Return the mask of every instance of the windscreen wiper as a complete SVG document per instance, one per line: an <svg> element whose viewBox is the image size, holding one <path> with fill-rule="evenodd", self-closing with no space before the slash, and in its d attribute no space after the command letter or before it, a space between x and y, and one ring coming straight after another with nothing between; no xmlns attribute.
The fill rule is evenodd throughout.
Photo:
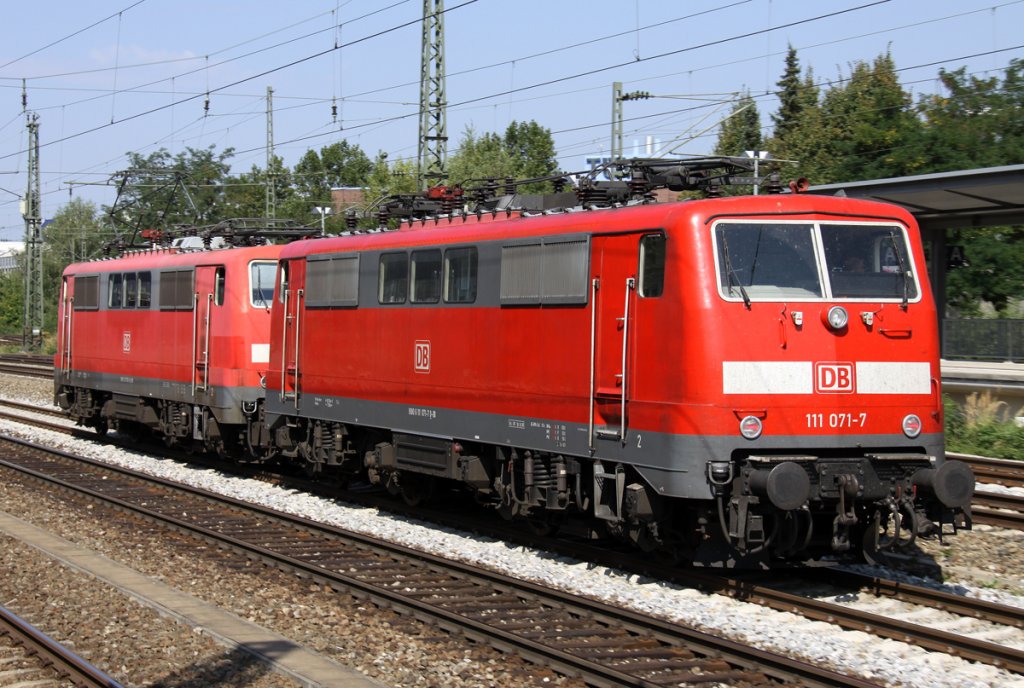
<svg viewBox="0 0 1024 688"><path fill-rule="evenodd" d="M891 242L899 264L901 273L903 277L903 293L901 307L905 312L908 309L909 295L910 273L908 269L896 238L896 230L892 229L889 234Z"/></svg>
<svg viewBox="0 0 1024 688"><path fill-rule="evenodd" d="M722 242L723 256L727 273L728 285L730 292L731 292L734 281L739 290L744 301L745 307L749 310L751 307L751 300L741 281L732 266L727 240L724 231L720 234Z"/></svg>

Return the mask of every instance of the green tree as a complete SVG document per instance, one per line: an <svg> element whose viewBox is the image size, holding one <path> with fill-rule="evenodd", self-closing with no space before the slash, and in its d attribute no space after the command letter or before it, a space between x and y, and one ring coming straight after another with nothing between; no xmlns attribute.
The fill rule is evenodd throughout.
<svg viewBox="0 0 1024 688"><path fill-rule="evenodd" d="M273 183L275 192L275 217L288 217L280 213L293 193L290 171L284 166L281 158L275 155L272 159L269 176L264 168L253 165L249 172L229 177L224 182L224 191L225 215L232 217L261 218L266 215L266 195L268 183Z"/></svg>
<svg viewBox="0 0 1024 688"><path fill-rule="evenodd" d="M532 120L528 122L513 121L506 130L504 136L504 148L515 169L515 176L521 179L535 179L554 175L558 169L554 141L550 130ZM523 192L532 193L550 191L551 183L535 183L522 187Z"/></svg>
<svg viewBox="0 0 1024 688"><path fill-rule="evenodd" d="M204 149L187 148L174 156L164 148L145 157L135 152L128 152L130 166L121 179L122 185L118 202L114 208L114 220L123 231L130 232L135 229L166 228L176 225L207 224L224 219L224 181L230 169L228 159L233 156L233 149L228 148L217 154L214 145Z"/></svg>
<svg viewBox="0 0 1024 688"><path fill-rule="evenodd" d="M953 231L949 239L951 243L964 245L968 265L948 272L946 290L949 306L963 316L982 316L982 304L989 303L999 317L1009 317L1015 302L1024 295L1024 227L1002 228L970 228Z"/></svg>
<svg viewBox="0 0 1024 688"><path fill-rule="evenodd" d="M447 164L448 178L451 184L457 184L475 186L480 180L491 179L499 180L516 176L516 164L507 152L503 138L494 133L477 134L471 126L467 126L459 142L457 151L449 157Z"/></svg>
<svg viewBox="0 0 1024 688"><path fill-rule="evenodd" d="M0 273L0 330L4 333L21 333L23 327L24 305L24 274L23 261L19 259L19 263L22 267L17 270L4 273Z"/></svg>
<svg viewBox="0 0 1024 688"><path fill-rule="evenodd" d="M297 195L313 205L330 203L330 190L335 187L352 186L360 187L365 185L373 164L359 146L350 144L343 140L321 148L319 153L311 149L307 151L293 169L294 184Z"/></svg>
<svg viewBox="0 0 1024 688"><path fill-rule="evenodd" d="M779 88L777 95L779 99L779 109L770 116L773 123L773 137L783 141L799 126L802 115L806 106L810 105L805 90L805 84L801 79L801 71L796 49L789 44L785 64L785 69L780 79L776 84Z"/></svg>
<svg viewBox="0 0 1024 688"><path fill-rule="evenodd" d="M479 136L471 126L465 129L456 152L448 159L448 176L450 183L476 185L482 180L493 179L500 184L507 176L518 180L539 178L554 175L558 170L553 139L550 130L531 120L530 122L512 122L506 129L504 136L489 132ZM536 193L551 190L551 183L533 183L520 188L521 192Z"/></svg>
<svg viewBox="0 0 1024 688"><path fill-rule="evenodd" d="M411 194L417 192L417 166L415 162L410 160L399 160L389 163L387 154L382 151L377 154L367 181L365 198L367 207L387 196L399 194Z"/></svg>
<svg viewBox="0 0 1024 688"><path fill-rule="evenodd" d="M717 155L746 158L746 151L760 151L762 144L762 135L759 114L756 103L747 90L734 102L729 115L721 122L717 141L713 152ZM735 186L726 186L721 191L727 195L740 195L751 191L751 187ZM763 166L758 171L759 176L766 171Z"/></svg>
<svg viewBox="0 0 1024 688"><path fill-rule="evenodd" d="M102 255L104 249L114 237L113 230L105 224L99 210L95 204L80 198L74 198L62 207L43 228L44 247L42 252L44 308L44 325L47 330L54 331L56 327L56 305L60 297L61 276L65 268L72 263L94 259Z"/></svg>
<svg viewBox="0 0 1024 688"><path fill-rule="evenodd" d="M912 105L912 99L899 82L894 61L889 53L877 57L872 63L858 62L852 68L849 78L831 88L824 94L822 105L824 131L832 143L828 151L832 158L826 178L813 180L820 183L882 178L915 173L921 169L922 164L916 144L920 141L922 126Z"/></svg>
<svg viewBox="0 0 1024 688"><path fill-rule="evenodd" d="M967 75L965 67L952 71L940 70L939 77L944 92L922 96L917 107L926 124L922 147L923 171L936 172L1011 164L1024 160L1024 119L1020 114L1024 108L1024 60L1014 59L1008 65L1001 80L997 76L985 78Z"/></svg>
<svg viewBox="0 0 1024 688"><path fill-rule="evenodd" d="M756 103L748 91L744 91L734 103L729 115L721 124L717 142L713 152L717 155L743 157L748 150L761 150L762 136L760 116Z"/></svg>

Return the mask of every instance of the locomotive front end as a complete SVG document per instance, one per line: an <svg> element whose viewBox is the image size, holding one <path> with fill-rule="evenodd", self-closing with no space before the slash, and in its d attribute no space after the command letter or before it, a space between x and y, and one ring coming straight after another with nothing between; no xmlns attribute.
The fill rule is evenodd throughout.
<svg viewBox="0 0 1024 688"><path fill-rule="evenodd" d="M718 316L714 325L722 376L715 453L704 465L715 506L709 519L716 548L725 545L735 558L819 558L823 556L882 558L888 553L908 550L919 536L931 537L969 526L974 477L965 463L945 460L936 314L926 277L919 235L910 216L876 204L842 201L842 212L819 201L814 210L760 219L721 216L708 224L715 260Z"/></svg>

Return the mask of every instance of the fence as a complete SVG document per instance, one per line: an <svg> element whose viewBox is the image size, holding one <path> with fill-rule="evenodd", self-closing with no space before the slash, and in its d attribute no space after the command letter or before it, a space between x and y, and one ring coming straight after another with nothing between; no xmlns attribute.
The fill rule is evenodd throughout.
<svg viewBox="0 0 1024 688"><path fill-rule="evenodd" d="M945 319L943 323L942 358L949 360L970 360L1024 363L1024 319Z"/></svg>

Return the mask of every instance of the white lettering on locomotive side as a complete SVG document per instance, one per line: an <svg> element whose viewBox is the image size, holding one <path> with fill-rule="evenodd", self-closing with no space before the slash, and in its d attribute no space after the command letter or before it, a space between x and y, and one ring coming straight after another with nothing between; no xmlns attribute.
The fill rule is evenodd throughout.
<svg viewBox="0 0 1024 688"><path fill-rule="evenodd" d="M723 394L759 394L772 395L852 393L878 395L913 394L930 394L932 390L930 366L928 362L855 362L767 361L723 361Z"/></svg>
<svg viewBox="0 0 1024 688"><path fill-rule="evenodd" d="M131 349L131 331L124 331L122 338L122 353L130 353Z"/></svg>
<svg viewBox="0 0 1024 688"><path fill-rule="evenodd" d="M922 394L927 395L932 393L931 368L929 362L858 362L856 366L857 392L861 394Z"/></svg>
<svg viewBox="0 0 1024 688"><path fill-rule="evenodd" d="M430 367L431 345L429 340L418 340L415 342L414 355L414 370L418 373L430 373Z"/></svg>

